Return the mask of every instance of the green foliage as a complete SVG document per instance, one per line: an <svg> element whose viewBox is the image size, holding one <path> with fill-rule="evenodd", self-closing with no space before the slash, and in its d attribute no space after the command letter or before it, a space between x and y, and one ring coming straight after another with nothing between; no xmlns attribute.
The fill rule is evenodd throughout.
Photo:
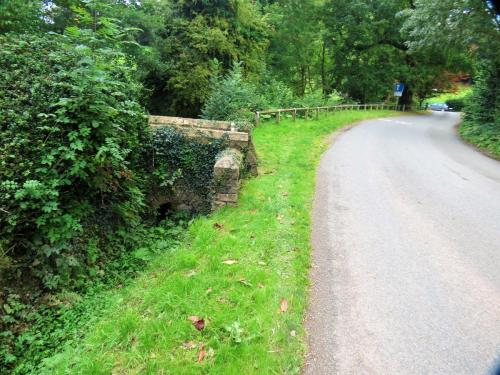
<svg viewBox="0 0 500 375"><path fill-rule="evenodd" d="M215 77L212 81L212 92L206 101L202 111L202 117L206 119L219 120L234 121L239 128L248 128L253 120L253 113L260 105L261 98L258 95L254 86L243 79L242 64L235 64L231 72L224 77Z"/></svg>
<svg viewBox="0 0 500 375"><path fill-rule="evenodd" d="M448 106L450 110L456 112L462 112L465 106L465 99L461 98L457 98L459 99L449 99L445 102Z"/></svg>
<svg viewBox="0 0 500 375"><path fill-rule="evenodd" d="M467 102L465 120L480 124L495 124L500 127L500 58L497 62L483 61L478 66L479 73L472 91Z"/></svg>
<svg viewBox="0 0 500 375"><path fill-rule="evenodd" d="M335 91L331 92L326 98L320 89L315 91L307 93L302 97L297 98L294 103L294 107L309 107L326 106L330 106L337 105L343 103L352 102L347 98L343 97L342 95Z"/></svg>
<svg viewBox="0 0 500 375"><path fill-rule="evenodd" d="M42 23L40 19L41 11L41 1L33 0L4 0L0 2L0 34L10 32L25 33L34 31L41 26Z"/></svg>
<svg viewBox="0 0 500 375"><path fill-rule="evenodd" d="M500 160L500 127L498 123L479 123L465 120L460 127L460 133L463 138L474 145L487 152L492 156Z"/></svg>
<svg viewBox="0 0 500 375"><path fill-rule="evenodd" d="M35 306L23 303L19 295L11 294L3 305L5 313L0 319L4 326L23 327L18 333L5 328L0 335L0 358L4 359L0 363L0 374L39 374L44 359L54 355L66 346L73 345L80 340L82 331L91 329L96 320L112 307L116 306L119 300L113 297L113 290L120 289L132 282L139 272L143 270L153 258L173 250L178 244L190 219L176 214L175 216L146 231L136 231L137 240L141 245L133 251L123 252L112 261L105 264L98 278L88 285L84 293L62 292L46 296Z"/></svg>
<svg viewBox="0 0 500 375"><path fill-rule="evenodd" d="M448 51L448 57L458 54L467 54L473 62L476 71L475 84L465 107L464 123L461 129L461 134L465 139L498 156L498 141L500 105L500 56L498 52L500 48L500 21L492 3L479 0L465 0L460 2L449 0L437 2L429 0L416 0L414 8L406 12L407 18L403 28L409 35L408 44L411 50L423 53L438 49Z"/></svg>
<svg viewBox="0 0 500 375"><path fill-rule="evenodd" d="M258 85L257 90L261 98L260 109L283 108L287 108L292 106L295 100L295 96L291 88L286 85L285 83L274 78L268 73L261 81Z"/></svg>
<svg viewBox="0 0 500 375"><path fill-rule="evenodd" d="M498 57L498 51L500 47L500 39L498 38L500 21L491 7L483 0L464 0L460 1L450 0L442 0L438 2L431 0L414 0L414 7L405 10L406 21L403 26L403 31L409 35L407 43L411 51L420 51L429 49L459 52L468 52L481 58Z"/></svg>
<svg viewBox="0 0 500 375"><path fill-rule="evenodd" d="M265 8L273 31L270 36L270 45L267 58L269 68L278 79L291 87L295 95L300 96L304 95L307 89L314 90L320 66L316 65L321 56L322 40L322 26L320 22L320 7L317 1L311 0L283 0L274 2Z"/></svg>
<svg viewBox="0 0 500 375"><path fill-rule="evenodd" d="M487 151L497 158L500 157L500 67L498 62L492 62L484 61L478 67L479 73L473 90L466 101L464 121L460 128L460 132L464 139Z"/></svg>
<svg viewBox="0 0 500 375"><path fill-rule="evenodd" d="M222 73L228 72L236 61L243 61L245 73L251 76L258 77L264 66L265 51L268 43L267 36L267 23L253 1L245 0L209 2L191 1L165 1L145 0L139 5L122 4L114 9L112 14L143 30L136 35L136 41L148 49L134 53L140 67L141 76L151 94L148 106L151 111L157 114L171 114L195 117L199 115L205 101L211 90L211 82L220 72L214 65L214 59L218 61Z"/></svg>
<svg viewBox="0 0 500 375"><path fill-rule="evenodd" d="M69 284L75 275L95 272L100 253L91 250L90 238L109 227L131 227L139 223L144 198L140 188L140 179L134 169L147 128L142 109L136 102L141 89L133 79L133 71L123 54L109 49L92 49L82 44L75 45L69 37L46 35L42 37L28 36L1 37L0 65L4 74L0 83L0 156L0 251L25 267L49 289Z"/></svg>

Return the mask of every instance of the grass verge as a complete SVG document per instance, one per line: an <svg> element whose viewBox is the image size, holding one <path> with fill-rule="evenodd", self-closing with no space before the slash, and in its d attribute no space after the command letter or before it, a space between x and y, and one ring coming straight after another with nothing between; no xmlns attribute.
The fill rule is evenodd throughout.
<svg viewBox="0 0 500 375"><path fill-rule="evenodd" d="M286 120L279 124L266 123L254 131L254 140L260 160L260 176L244 183L237 208L227 207L208 217L197 218L191 225L181 245L174 250L158 256L137 280L130 285L107 296L107 309L89 329L82 341L45 360L43 373L58 374L298 374L303 360L304 346L303 318L307 300L308 270L310 263L310 216L317 162L327 146L326 136L342 126L359 120L389 115L388 111L351 112L345 111L316 121ZM200 332L188 318L194 316L204 320L205 326Z"/></svg>

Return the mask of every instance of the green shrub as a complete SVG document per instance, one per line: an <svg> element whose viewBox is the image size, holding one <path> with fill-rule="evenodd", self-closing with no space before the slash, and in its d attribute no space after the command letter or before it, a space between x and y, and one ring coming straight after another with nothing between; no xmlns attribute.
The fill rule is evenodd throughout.
<svg viewBox="0 0 500 375"><path fill-rule="evenodd" d="M75 43L66 37L47 34L42 38L31 35L0 37L0 68L2 72L0 83L0 228L0 258L4 258L1 264L10 264L9 272L1 270L0 274L14 276L13 270L24 273L23 277L34 277L50 290L73 283L76 275L95 274L108 236L119 228L136 225L139 221L144 199L140 186L140 177L134 169L140 155L141 144L146 137L147 127L143 111L138 102L140 88L133 79L133 70L124 55L105 48L98 49Z"/></svg>
<svg viewBox="0 0 500 375"><path fill-rule="evenodd" d="M241 64L235 64L229 74L223 77L219 76L212 80L212 89L211 93L205 102L202 112L202 118L214 120L232 121L236 123L239 128L246 128L250 127L254 117L254 111L261 106L261 99L253 85L244 81Z"/></svg>
<svg viewBox="0 0 500 375"><path fill-rule="evenodd" d="M460 128L460 133L465 140L488 152L494 156L500 159L500 61L485 61L478 65L478 75L474 86L471 93L467 96L464 112L464 121Z"/></svg>
<svg viewBox="0 0 500 375"><path fill-rule="evenodd" d="M465 98L460 98L458 99L448 99L446 102L446 103L450 109L451 110L456 112L460 112L464 109L465 105Z"/></svg>
<svg viewBox="0 0 500 375"><path fill-rule="evenodd" d="M336 91L334 91L326 97L321 90L314 90L314 91L306 93L303 97L297 98L294 104L297 107L309 107L328 106L332 106L337 105L353 101L343 96Z"/></svg>
<svg viewBox="0 0 500 375"><path fill-rule="evenodd" d="M289 108L293 106L295 99L293 92L290 87L274 78L270 78L266 77L260 84L258 90L261 97L260 109L270 109Z"/></svg>

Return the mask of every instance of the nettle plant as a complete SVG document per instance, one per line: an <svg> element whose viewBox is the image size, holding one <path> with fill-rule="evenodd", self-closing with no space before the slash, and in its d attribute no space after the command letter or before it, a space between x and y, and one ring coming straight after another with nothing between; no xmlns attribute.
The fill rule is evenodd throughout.
<svg viewBox="0 0 500 375"><path fill-rule="evenodd" d="M133 67L122 53L103 47L89 46L65 36L45 34L42 38L34 36L0 36L0 68L2 75L0 82L0 210L0 268L0 273L4 275L29 270L47 287L53 289L68 283L71 278L81 273L95 272L102 248L99 244L103 233L137 224L144 205L144 198L135 166L139 163L142 144L147 137L147 123L138 99L142 90L133 77Z"/></svg>

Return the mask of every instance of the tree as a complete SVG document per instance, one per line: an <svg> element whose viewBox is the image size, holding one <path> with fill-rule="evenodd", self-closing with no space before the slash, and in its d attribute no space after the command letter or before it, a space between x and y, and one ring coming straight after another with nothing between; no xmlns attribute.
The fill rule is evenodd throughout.
<svg viewBox="0 0 500 375"><path fill-rule="evenodd" d="M277 79L288 83L294 90L296 94L302 96L307 90L313 91L318 81L317 63L322 46L320 37L322 28L321 22L317 21L319 17L319 8L315 0L280 0L265 8L272 26L271 41L267 59L270 70Z"/></svg>
<svg viewBox="0 0 500 375"><path fill-rule="evenodd" d="M6 0L1 2L0 3L0 34L9 32L26 33L35 31L43 24L40 16L42 12L42 5L41 1L31 0Z"/></svg>
<svg viewBox="0 0 500 375"><path fill-rule="evenodd" d="M160 1L146 0L133 5L123 3L120 18L132 26L141 28L142 32L137 33L136 41L147 47L147 53L138 56L139 66L145 66L149 69L143 70L143 78L146 86L150 91L149 110L159 114L172 114L190 116L197 116L200 112L206 97L209 96L211 79L218 73L214 66L219 66L223 73L230 70L234 62L241 60L245 76L257 78L264 68L264 57L268 42L267 37L267 24L256 5L249 0L206 2L190 0ZM154 23L148 20L154 18Z"/></svg>
<svg viewBox="0 0 500 375"><path fill-rule="evenodd" d="M404 12L406 19L403 29L407 36L407 44L411 52L429 55L432 51L439 50L445 52L448 64L452 58L460 54L467 54L474 62L479 80L474 89L474 102L467 112L468 118L473 118L481 122L499 122L500 100L498 85L500 78L500 22L497 11L492 2L480 0L466 0L456 1L448 0L437 2L426 0L415 0L415 7Z"/></svg>

